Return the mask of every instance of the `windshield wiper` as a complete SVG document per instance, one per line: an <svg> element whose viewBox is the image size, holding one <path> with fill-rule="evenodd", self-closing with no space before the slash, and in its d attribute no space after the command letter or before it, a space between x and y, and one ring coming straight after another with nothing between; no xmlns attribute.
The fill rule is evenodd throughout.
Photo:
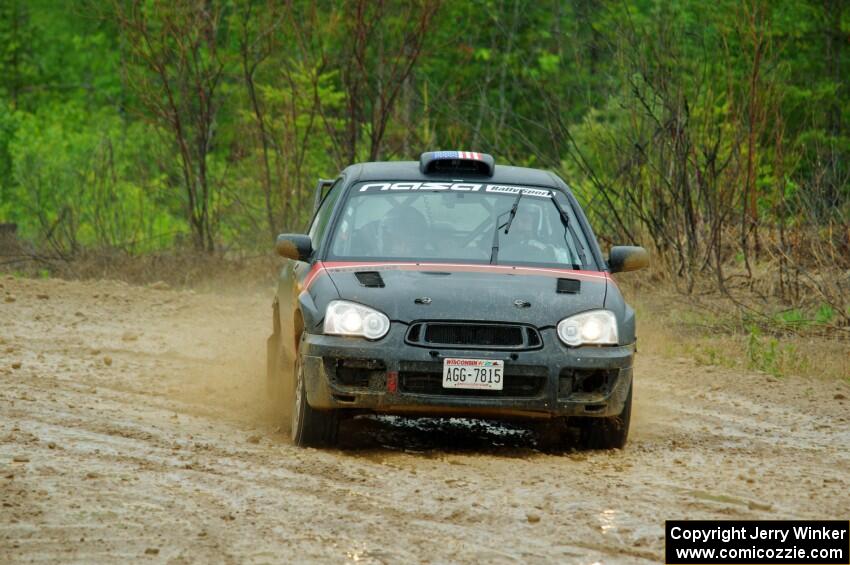
<svg viewBox="0 0 850 565"><path fill-rule="evenodd" d="M524 194L524 190L520 190L510 210L497 216L496 221L497 225L493 235L492 247L490 260L490 264L496 264L498 258L499 244L499 232L503 227L505 230L504 234L508 234L509 230L516 215L519 202ZM509 216L508 220L500 226L499 219L506 215L507 213Z"/></svg>
<svg viewBox="0 0 850 565"><path fill-rule="evenodd" d="M551 193L551 200L558 212L565 229L569 231L571 237L575 245L578 256L582 263L582 265L587 264L587 262L584 248L576 234L568 215L556 198L556 194L553 190ZM565 232L565 244L566 242L566 230Z"/></svg>

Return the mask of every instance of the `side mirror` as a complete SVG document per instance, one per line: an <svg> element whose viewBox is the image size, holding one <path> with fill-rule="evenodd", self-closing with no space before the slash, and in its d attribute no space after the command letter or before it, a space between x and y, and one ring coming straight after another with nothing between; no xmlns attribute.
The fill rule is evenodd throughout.
<svg viewBox="0 0 850 565"><path fill-rule="evenodd" d="M313 251L311 239L308 235L298 234L280 234L277 238L275 247L278 254L283 257L300 261L307 261L311 256Z"/></svg>
<svg viewBox="0 0 850 565"><path fill-rule="evenodd" d="M643 247L637 246L616 246L611 248L608 260L609 269L611 273L635 271L649 266L649 256L647 252Z"/></svg>

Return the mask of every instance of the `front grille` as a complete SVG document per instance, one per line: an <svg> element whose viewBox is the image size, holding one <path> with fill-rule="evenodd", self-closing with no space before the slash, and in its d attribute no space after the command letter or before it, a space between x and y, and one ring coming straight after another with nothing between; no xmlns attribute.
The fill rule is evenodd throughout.
<svg viewBox="0 0 850 565"><path fill-rule="evenodd" d="M490 397L537 397L543 392L547 379L547 371L545 367L529 366L505 365L504 389L500 391L469 389L454 389L442 387L442 364L418 363L407 367L403 366L399 372L399 387L401 392L419 394L451 396Z"/></svg>
<svg viewBox="0 0 850 565"><path fill-rule="evenodd" d="M515 326L476 325L463 325L431 324L426 327L425 336L425 341L430 344L476 345L485 346L518 346L523 344L522 328Z"/></svg>
<svg viewBox="0 0 850 565"><path fill-rule="evenodd" d="M406 340L408 344L435 347L475 348L490 349L534 349L543 345L538 331L532 327L512 324L443 322L418 322L411 325L407 333Z"/></svg>

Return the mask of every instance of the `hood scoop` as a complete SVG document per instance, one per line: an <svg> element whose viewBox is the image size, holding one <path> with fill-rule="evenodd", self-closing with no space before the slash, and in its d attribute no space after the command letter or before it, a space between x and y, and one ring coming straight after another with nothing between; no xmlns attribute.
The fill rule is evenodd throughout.
<svg viewBox="0 0 850 565"><path fill-rule="evenodd" d="M361 285L367 287L382 288L386 286L383 279L378 271L361 271L355 272L355 276Z"/></svg>
<svg viewBox="0 0 850 565"><path fill-rule="evenodd" d="M557 293L562 293L575 294L580 293L581 285L581 281L575 279L557 278Z"/></svg>

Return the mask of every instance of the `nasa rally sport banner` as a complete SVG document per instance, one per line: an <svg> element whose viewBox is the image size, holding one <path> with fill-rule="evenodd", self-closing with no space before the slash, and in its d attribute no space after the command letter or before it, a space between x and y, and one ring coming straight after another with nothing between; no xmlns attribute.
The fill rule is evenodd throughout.
<svg viewBox="0 0 850 565"><path fill-rule="evenodd" d="M668 565L735 564L762 564L847 565L850 561L850 521L785 521L775 520L753 521L669 521L665 522L665 560Z"/></svg>

